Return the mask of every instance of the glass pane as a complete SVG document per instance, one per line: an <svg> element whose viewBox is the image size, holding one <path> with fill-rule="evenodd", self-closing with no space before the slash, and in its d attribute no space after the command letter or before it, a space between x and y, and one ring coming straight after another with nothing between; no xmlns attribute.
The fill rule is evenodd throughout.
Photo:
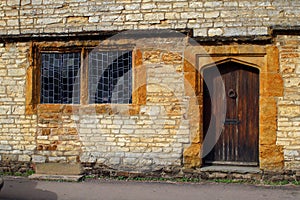
<svg viewBox="0 0 300 200"><path fill-rule="evenodd" d="M80 103L80 53L42 53L41 79L41 103L56 104L76 104Z"/></svg>
<svg viewBox="0 0 300 200"><path fill-rule="evenodd" d="M119 51L101 52L92 51L89 55L89 103L96 103L102 104L107 103L124 104L128 104L132 103L131 99L132 91L132 51Z"/></svg>

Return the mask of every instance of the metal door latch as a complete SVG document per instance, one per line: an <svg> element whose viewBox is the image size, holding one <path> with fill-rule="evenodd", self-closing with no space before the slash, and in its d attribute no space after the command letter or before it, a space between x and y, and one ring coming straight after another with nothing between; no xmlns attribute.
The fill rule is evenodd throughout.
<svg viewBox="0 0 300 200"><path fill-rule="evenodd" d="M240 122L240 120L236 119L225 119L224 125L238 125Z"/></svg>

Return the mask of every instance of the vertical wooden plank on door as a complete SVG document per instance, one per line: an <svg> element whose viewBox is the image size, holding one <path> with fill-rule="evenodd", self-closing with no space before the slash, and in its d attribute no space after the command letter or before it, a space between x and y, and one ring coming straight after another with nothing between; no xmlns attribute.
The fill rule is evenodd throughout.
<svg viewBox="0 0 300 200"><path fill-rule="evenodd" d="M253 68L245 68L240 70L240 84L239 88L240 92L240 96L239 101L240 101L238 111L239 109L239 117L241 122L239 126L239 131L240 141L241 145L239 153L241 153L240 160L244 162L258 162L258 112L259 104L258 106L259 92L259 79L258 75L259 73L257 69Z"/></svg>
<svg viewBox="0 0 300 200"><path fill-rule="evenodd" d="M209 160L221 159L219 158L222 157L222 146L221 142L218 142L218 138L217 136L222 130L223 123L222 118L221 107L223 106L224 98L222 91L223 89L223 82L222 77L218 74L216 69L211 68L203 71L204 77L204 96L203 100L204 104L203 123L204 121L203 128L204 126L205 137L209 135L211 140L217 147L214 152L208 155Z"/></svg>

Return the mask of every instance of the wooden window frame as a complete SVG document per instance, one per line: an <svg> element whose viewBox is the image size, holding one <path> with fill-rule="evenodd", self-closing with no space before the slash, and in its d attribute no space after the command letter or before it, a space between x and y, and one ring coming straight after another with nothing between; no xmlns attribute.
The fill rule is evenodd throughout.
<svg viewBox="0 0 300 200"><path fill-rule="evenodd" d="M60 41L56 42L32 42L31 45L29 59L30 57L30 65L27 70L26 79L26 114L36 114L40 107L46 106L50 104L40 104L41 78L41 53L49 52L52 53L56 53L81 52L80 81L80 104L51 104L59 106L65 105L78 106L87 106L92 105L102 112L109 110L105 108L112 106L124 106L124 104L115 104L110 103L106 104L89 104L88 83L88 53L95 48L99 48L99 41L71 41L63 42ZM115 49L127 50L132 52L132 104L125 104L125 105L130 107L128 114L138 114L140 105L144 105L146 102L146 71L141 62L141 52L132 45L117 46ZM102 46L101 50L109 51L114 49L110 46Z"/></svg>

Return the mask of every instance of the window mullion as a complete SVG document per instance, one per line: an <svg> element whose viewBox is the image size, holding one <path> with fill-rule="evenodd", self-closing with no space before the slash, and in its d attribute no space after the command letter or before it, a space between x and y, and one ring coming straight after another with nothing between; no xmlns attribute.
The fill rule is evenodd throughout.
<svg viewBox="0 0 300 200"><path fill-rule="evenodd" d="M87 49L83 48L82 47L81 54L81 67L80 89L80 100L81 104L85 105L88 104L88 69L88 53Z"/></svg>

